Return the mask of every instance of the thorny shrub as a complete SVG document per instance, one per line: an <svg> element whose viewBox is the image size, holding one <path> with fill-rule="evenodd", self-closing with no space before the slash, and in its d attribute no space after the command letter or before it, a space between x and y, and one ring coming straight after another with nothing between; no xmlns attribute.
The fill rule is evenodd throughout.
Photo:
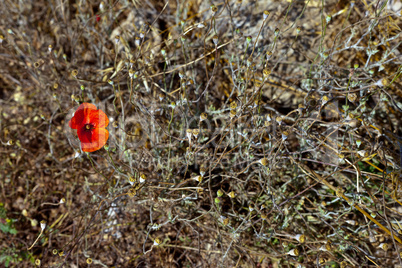
<svg viewBox="0 0 402 268"><path fill-rule="evenodd" d="M20 1L0 0L0 76L1 200L4 204L1 224L16 229L14 233L2 231L0 260L7 265L55 267L249 267L356 267L401 265L402 226L400 189L402 156L401 101L401 1L358 0L256 1L129 1L125 0L97 1L86 0ZM110 135L104 148L91 152L82 152L77 133L67 124L81 103L91 103L106 114L110 123L105 130Z"/></svg>

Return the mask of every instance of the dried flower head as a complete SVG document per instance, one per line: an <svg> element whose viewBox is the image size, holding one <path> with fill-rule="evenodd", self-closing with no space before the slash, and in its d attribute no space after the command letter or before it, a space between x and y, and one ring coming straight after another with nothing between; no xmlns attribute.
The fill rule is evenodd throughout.
<svg viewBox="0 0 402 268"><path fill-rule="evenodd" d="M259 160L259 163L264 166L266 166L268 164L268 160L265 158L263 158Z"/></svg>
<svg viewBox="0 0 402 268"><path fill-rule="evenodd" d="M200 117L200 121L206 120L207 118L207 114L205 113L201 113Z"/></svg>

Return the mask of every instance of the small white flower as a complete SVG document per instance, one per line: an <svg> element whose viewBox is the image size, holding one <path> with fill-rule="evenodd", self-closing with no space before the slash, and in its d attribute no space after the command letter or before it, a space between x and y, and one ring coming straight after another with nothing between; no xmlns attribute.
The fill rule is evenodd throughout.
<svg viewBox="0 0 402 268"><path fill-rule="evenodd" d="M286 254L293 256L298 256L299 254L299 252L297 248L293 249L292 249Z"/></svg>
<svg viewBox="0 0 402 268"><path fill-rule="evenodd" d="M203 177L204 176L198 175L194 177L191 179L198 181L196 182L201 182Z"/></svg>
<svg viewBox="0 0 402 268"><path fill-rule="evenodd" d="M383 79L378 80L375 84L376 85L380 87L384 87Z"/></svg>
<svg viewBox="0 0 402 268"><path fill-rule="evenodd" d="M46 222L45 221L41 221L40 224L41 230L43 231L46 227Z"/></svg>

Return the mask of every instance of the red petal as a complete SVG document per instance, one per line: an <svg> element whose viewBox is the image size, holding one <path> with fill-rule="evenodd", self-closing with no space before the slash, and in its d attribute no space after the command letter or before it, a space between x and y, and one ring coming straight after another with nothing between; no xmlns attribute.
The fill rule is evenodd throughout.
<svg viewBox="0 0 402 268"><path fill-rule="evenodd" d="M96 128L105 128L108 126L109 122L109 120L106 114L101 110L91 110L89 114L89 118L91 123Z"/></svg>
<svg viewBox="0 0 402 268"><path fill-rule="evenodd" d="M103 128L96 128L89 131L84 128L79 128L77 131L78 136L81 142L81 147L84 152L93 152L102 148L106 143L108 139L109 135L109 133L107 129Z"/></svg>
<svg viewBox="0 0 402 268"><path fill-rule="evenodd" d="M90 112L97 109L95 105L93 104L88 103L84 103L79 106L74 114L74 115L69 122L69 124L70 128L75 129L77 129L90 122L89 116Z"/></svg>

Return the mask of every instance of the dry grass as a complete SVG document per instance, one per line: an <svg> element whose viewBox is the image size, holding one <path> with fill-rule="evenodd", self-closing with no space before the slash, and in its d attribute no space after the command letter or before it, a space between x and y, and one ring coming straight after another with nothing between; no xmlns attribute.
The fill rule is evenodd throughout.
<svg viewBox="0 0 402 268"><path fill-rule="evenodd" d="M4 266L27 267L198 267L390 267L401 266L402 226L401 187L402 144L401 29L402 23L397 1L272 1L268 0L208 2L199 0L183 1L95 1L85 0L17 1L5 0L0 3L0 128L1 238L0 261ZM67 125L74 111L83 102L93 103L110 118L108 147L89 154L81 152L78 137ZM41 220L47 223L41 233Z"/></svg>

